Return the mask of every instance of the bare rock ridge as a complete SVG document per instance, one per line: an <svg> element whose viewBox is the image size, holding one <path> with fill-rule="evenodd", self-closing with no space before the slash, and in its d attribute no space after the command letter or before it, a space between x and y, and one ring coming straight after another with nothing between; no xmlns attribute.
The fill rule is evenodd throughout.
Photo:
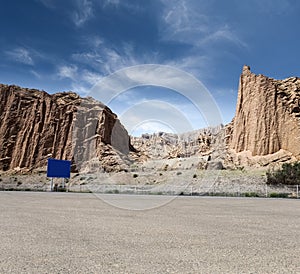
<svg viewBox="0 0 300 274"><path fill-rule="evenodd" d="M296 77L288 78L284 80L277 80L261 75L256 75L250 71L249 66L244 66L240 79L235 117L233 119L229 143L229 147L238 153L245 151L249 152L254 156L262 156L277 153L281 150L288 152L298 159L300 159L300 79Z"/></svg>
<svg viewBox="0 0 300 274"><path fill-rule="evenodd" d="M181 134L160 133L152 134L145 134L140 137L129 137L127 132L114 113L106 106L92 98L83 98L72 92L66 92L49 95L47 92L0 84L0 170L4 171L13 170L30 170L47 165L46 161L49 156L59 159L72 160L74 170L89 171L93 170L109 172L128 170L133 167L144 169L150 168L155 169L169 161L175 166L188 168L234 168L238 166L266 166L272 163L300 160L300 78L294 77L283 80L277 80L261 75L254 75L248 66L244 66L240 79L235 117L229 125L213 128L209 128Z"/></svg>
<svg viewBox="0 0 300 274"><path fill-rule="evenodd" d="M46 161L49 156L59 159L72 160L75 165L81 165L83 160L88 160L94 157L102 158L106 157L107 164L116 169L120 168L123 161L119 155L129 150L129 137L126 131L112 111L101 103L92 99L80 98L76 93L70 92L66 92L50 95L43 91L21 88L16 86L0 85L0 142L1 146L0 155L0 170L25 169L31 169L46 165ZM112 135L118 135L118 138L112 138Z"/></svg>

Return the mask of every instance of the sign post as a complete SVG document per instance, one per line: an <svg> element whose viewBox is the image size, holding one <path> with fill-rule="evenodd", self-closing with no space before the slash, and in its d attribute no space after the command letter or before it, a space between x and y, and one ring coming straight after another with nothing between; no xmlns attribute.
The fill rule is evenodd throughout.
<svg viewBox="0 0 300 274"><path fill-rule="evenodd" d="M54 159L50 158L48 159L47 172L47 177L51 178L51 183L50 188L52 192L53 190L53 178L63 178L62 188L65 188L65 183L64 179L66 178L70 178L71 165L71 161Z"/></svg>

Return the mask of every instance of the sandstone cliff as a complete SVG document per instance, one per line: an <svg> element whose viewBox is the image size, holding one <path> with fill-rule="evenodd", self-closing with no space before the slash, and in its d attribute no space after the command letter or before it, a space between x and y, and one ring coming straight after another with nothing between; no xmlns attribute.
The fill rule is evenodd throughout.
<svg viewBox="0 0 300 274"><path fill-rule="evenodd" d="M59 93L50 95L45 92L32 89L26 89L15 86L0 85L0 142L1 146L0 155L0 170L25 169L32 169L46 165L46 161L49 156L59 159L64 159L73 160L74 168L78 168L84 161L88 161L96 157L99 159L106 158L106 165L108 165L110 170L118 169L122 168L123 160L120 155L128 153L129 149L129 137L126 131L112 111L101 103L89 98L88 99L80 98L76 93L70 92ZM100 165L100 168L105 169L105 166Z"/></svg>
<svg viewBox="0 0 300 274"><path fill-rule="evenodd" d="M290 78L283 80L277 80L261 75L256 75L251 72L249 66L244 66L240 79L236 112L233 122L228 126L229 138L228 142L230 148L239 153L244 151L253 156L261 156L278 153L280 150L292 155L300 160L300 147L299 143L300 139L300 79L295 77Z"/></svg>
<svg viewBox="0 0 300 274"><path fill-rule="evenodd" d="M256 75L251 72L249 66L244 66L240 80L236 113L233 121L225 127L211 128L180 134L157 133L152 135L146 134L138 138L134 137L130 139L126 130L111 110L101 103L91 98L82 98L72 92L67 92L50 95L45 92L32 89L26 89L15 86L0 85L0 170L30 170L46 165L47 157L72 160L74 169L82 171L116 171L145 168L145 161L151 167L155 161L154 169L159 166L162 159L164 165L170 161L175 168L182 168L185 164L185 169L192 168L235 168L239 166L266 166L272 163L280 163L300 159L300 79L295 77L284 80L277 80L261 75Z"/></svg>

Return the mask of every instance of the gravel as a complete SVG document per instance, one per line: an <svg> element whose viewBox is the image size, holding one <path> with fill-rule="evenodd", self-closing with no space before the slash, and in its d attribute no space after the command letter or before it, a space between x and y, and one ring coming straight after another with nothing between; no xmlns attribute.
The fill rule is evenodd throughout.
<svg viewBox="0 0 300 274"><path fill-rule="evenodd" d="M106 203L96 195L90 194L68 193L0 192L0 273L207 273L300 273L300 236L300 200L276 199L193 197L178 197L171 202L151 210L126 210L117 208ZM130 204L154 202L157 196L114 195L108 193L107 200Z"/></svg>

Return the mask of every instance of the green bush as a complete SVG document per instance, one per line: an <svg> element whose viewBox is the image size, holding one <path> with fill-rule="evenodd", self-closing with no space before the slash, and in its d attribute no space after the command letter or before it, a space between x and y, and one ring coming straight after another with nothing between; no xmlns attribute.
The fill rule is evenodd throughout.
<svg viewBox="0 0 300 274"><path fill-rule="evenodd" d="M255 192L247 192L246 194L245 192L245 197L259 197L259 194Z"/></svg>
<svg viewBox="0 0 300 274"><path fill-rule="evenodd" d="M276 185L280 184L287 185L300 185L300 162L295 162L294 164L292 163L287 163L283 164L281 169L274 171L269 171L266 173L267 177L267 184L272 185Z"/></svg>
<svg viewBox="0 0 300 274"><path fill-rule="evenodd" d="M289 194L287 193L277 193L274 192L270 193L269 197L274 198L288 198Z"/></svg>

